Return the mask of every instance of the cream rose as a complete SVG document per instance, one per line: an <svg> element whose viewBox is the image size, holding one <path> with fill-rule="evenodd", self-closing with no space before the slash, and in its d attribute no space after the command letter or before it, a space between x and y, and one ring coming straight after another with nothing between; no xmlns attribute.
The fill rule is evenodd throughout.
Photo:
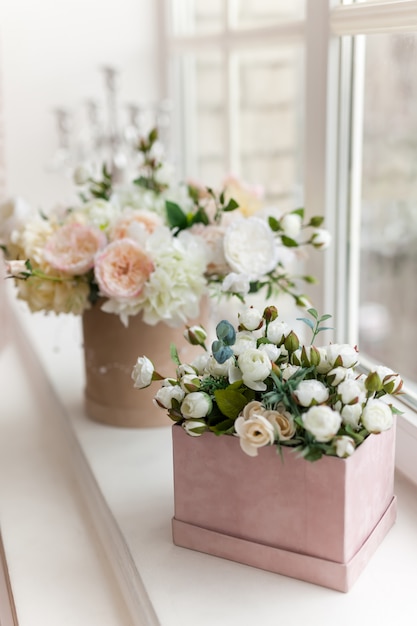
<svg viewBox="0 0 417 626"><path fill-rule="evenodd" d="M241 449L250 456L257 456L259 447L273 444L274 440L274 427L266 418L261 415L256 415L247 419L243 416L239 416L235 421L234 427L237 434L239 436Z"/></svg>
<svg viewBox="0 0 417 626"><path fill-rule="evenodd" d="M163 224L162 219L160 216L153 212L148 210L128 210L123 213L121 217L116 220L111 232L111 237L114 241L115 239L132 238L139 241L139 243L143 243L146 235L152 233L155 229Z"/></svg>
<svg viewBox="0 0 417 626"><path fill-rule="evenodd" d="M94 266L94 260L96 253L106 245L106 238L104 234L96 228L90 226L74 223L69 223L57 229L47 241L44 251L44 259L51 267L67 274L76 275L84 274Z"/></svg>
<svg viewBox="0 0 417 626"><path fill-rule="evenodd" d="M307 412L302 415L302 419L305 429L309 431L314 436L318 442L328 442L336 435L340 427L342 419L339 413L326 406L312 406Z"/></svg>
<svg viewBox="0 0 417 626"><path fill-rule="evenodd" d="M146 282L153 271L154 267L152 261L139 245L135 241L128 239L121 239L113 242L108 245L96 256L95 263L95 275L101 294L113 298L133 298L140 295Z"/></svg>

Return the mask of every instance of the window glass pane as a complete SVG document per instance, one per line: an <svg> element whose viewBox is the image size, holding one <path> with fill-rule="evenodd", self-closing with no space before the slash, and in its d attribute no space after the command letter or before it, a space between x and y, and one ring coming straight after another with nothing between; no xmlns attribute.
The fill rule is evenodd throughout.
<svg viewBox="0 0 417 626"><path fill-rule="evenodd" d="M197 35L217 33L224 29L224 17L226 4L224 0L171 0L171 9L173 20L174 35Z"/></svg>
<svg viewBox="0 0 417 626"><path fill-rule="evenodd" d="M305 0L282 0L278 3L277 0L237 0L234 5L236 14L236 24L238 28L250 28L275 24L291 20L302 18L305 13Z"/></svg>
<svg viewBox="0 0 417 626"><path fill-rule="evenodd" d="M240 168L243 179L255 183L261 183L265 188L267 202L275 203L284 210L289 209L302 202L301 191L302 135L303 131L301 87L302 83L302 63L300 50L293 46L283 46L273 51L253 51L239 56L239 126Z"/></svg>
<svg viewBox="0 0 417 626"><path fill-rule="evenodd" d="M363 178L360 291L360 343L361 351L399 371L405 377L417 380L417 336L416 332L417 308L417 118L417 34L404 35L377 35L368 37L366 58L365 81L363 165Z"/></svg>
<svg viewBox="0 0 417 626"><path fill-rule="evenodd" d="M182 175L203 181L207 185L218 186L225 175L226 163L225 154L227 138L225 131L225 97L223 56L217 51L208 51L198 54L180 55L175 62L176 85L177 93L174 97L174 105L172 126L174 150L174 158Z"/></svg>

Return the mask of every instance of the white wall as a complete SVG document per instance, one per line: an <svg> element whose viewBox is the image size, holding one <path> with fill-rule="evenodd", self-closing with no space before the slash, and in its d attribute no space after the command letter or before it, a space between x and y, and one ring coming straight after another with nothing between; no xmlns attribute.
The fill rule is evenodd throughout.
<svg viewBox="0 0 417 626"><path fill-rule="evenodd" d="M3 96L3 112L5 140L3 149L6 165L6 195L21 195L34 205L46 209L54 204L67 201L73 193L73 187L69 179L46 169L58 144L53 111L56 107L64 106L77 111L84 111L84 100L94 98L104 101L103 75L100 69L103 65L112 65L120 71L120 102L137 101L147 103L157 101L160 95L157 46L158 0L0 0L0 78Z"/></svg>

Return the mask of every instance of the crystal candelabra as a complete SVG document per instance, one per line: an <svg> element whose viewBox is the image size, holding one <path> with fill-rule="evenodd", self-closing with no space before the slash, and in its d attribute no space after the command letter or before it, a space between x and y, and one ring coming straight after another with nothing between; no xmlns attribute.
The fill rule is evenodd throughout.
<svg viewBox="0 0 417 626"><path fill-rule="evenodd" d="M83 124L76 124L76 115L63 107L55 109L57 136L57 148L48 167L52 170L71 175L75 167L81 164L87 164L94 170L105 164L115 177L120 180L129 175L130 170L135 167L138 140L154 126L158 128L159 140L165 153L169 151L171 104L167 99L154 104L127 103L119 106L118 73L114 67L103 67L105 99L104 105L95 100L89 99L85 103Z"/></svg>

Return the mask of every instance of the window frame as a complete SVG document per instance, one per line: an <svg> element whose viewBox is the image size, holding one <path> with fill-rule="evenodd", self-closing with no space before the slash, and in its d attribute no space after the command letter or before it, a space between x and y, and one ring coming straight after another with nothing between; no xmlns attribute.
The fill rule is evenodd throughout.
<svg viewBox="0 0 417 626"><path fill-rule="evenodd" d="M334 244L319 259L315 258L311 272L320 277L321 288L315 288L314 301L319 310L332 312L337 324L334 341L357 343L359 288L359 256L357 247L359 242L361 191L361 155L363 111L363 55L366 35L380 33L406 33L417 31L417 0L391 0L382 2L323 0L306 0L304 18L270 26L235 30L231 18L234 0L225 0L223 15L223 29L215 34L201 35L177 35L169 32L168 25L173 23L169 0L160 0L166 26L165 48L168 60L185 52L199 51L203 48L214 48L221 51L225 72L224 78L225 100L224 114L225 170L238 171L238 130L234 121L236 68L233 62L233 53L244 48L269 46L284 42L305 41L305 120L304 191L305 205L310 214L325 214L327 228L331 231ZM417 449L417 406L410 395L410 401L398 403L403 413L397 421L397 468L417 484L417 468L413 462ZM183 82L181 95L177 89L175 95L188 109L180 124L182 136L174 138L184 147L186 172L195 157L192 139L193 102Z"/></svg>

